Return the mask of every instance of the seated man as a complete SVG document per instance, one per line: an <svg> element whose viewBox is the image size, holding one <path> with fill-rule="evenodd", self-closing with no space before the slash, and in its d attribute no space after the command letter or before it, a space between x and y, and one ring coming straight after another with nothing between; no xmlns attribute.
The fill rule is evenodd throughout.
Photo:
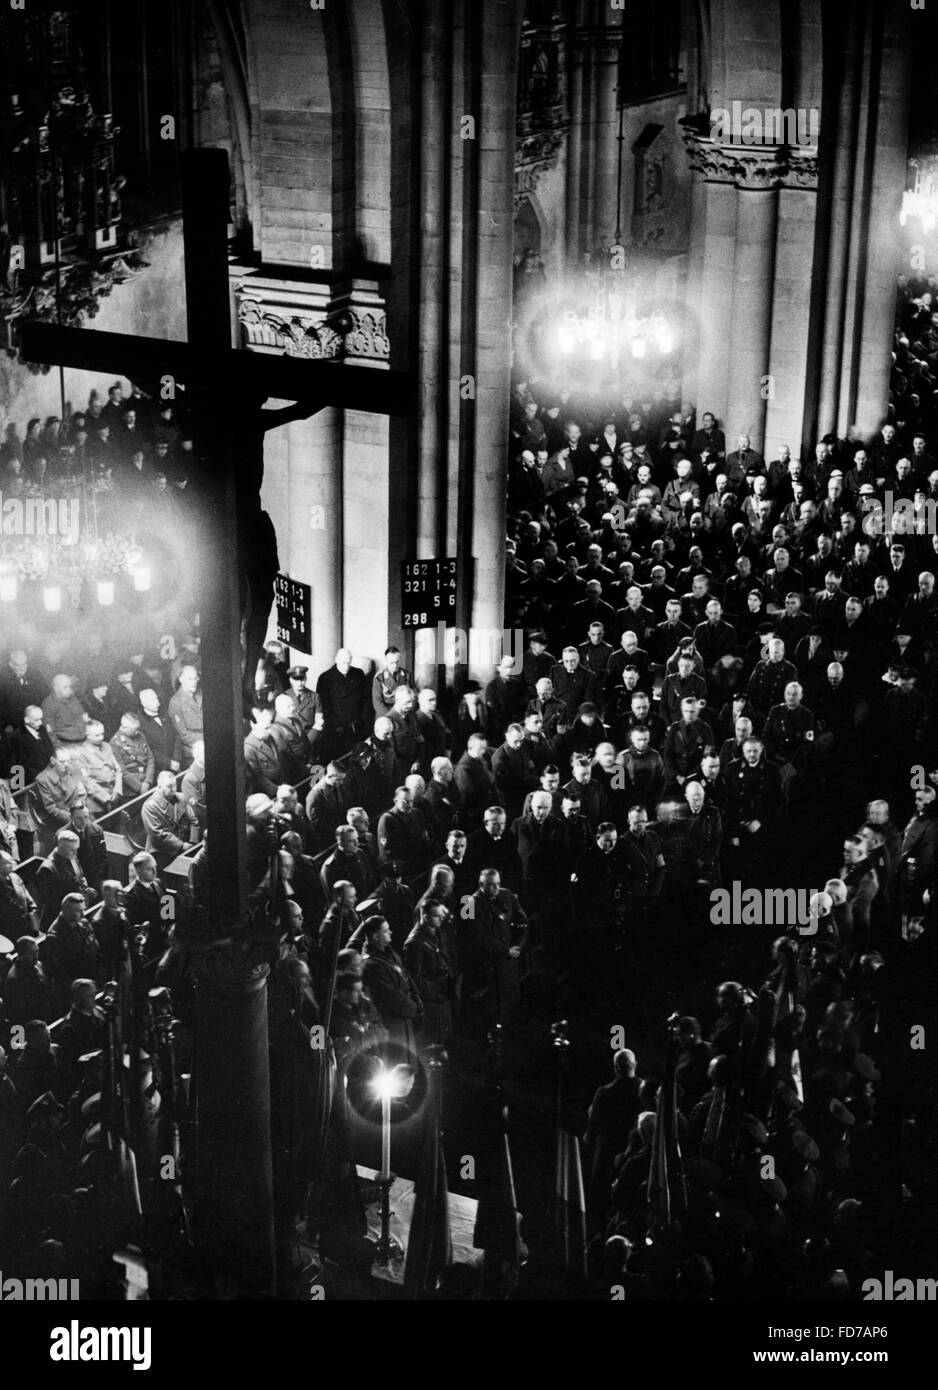
<svg viewBox="0 0 938 1390"><path fill-rule="evenodd" d="M87 801L93 815L100 816L120 802L123 796L123 776L122 767L109 744L104 741L104 725L96 720L86 724L86 740L74 749L75 766L83 784Z"/></svg>
<svg viewBox="0 0 938 1390"><path fill-rule="evenodd" d="M191 844L196 842L193 836L193 827L198 835L197 822L193 821L188 808L176 789L176 779L173 773L164 771L158 774L156 787L142 807L141 818L147 833L147 851L153 855L159 868L163 869Z"/></svg>
<svg viewBox="0 0 938 1390"><path fill-rule="evenodd" d="M51 694L43 701L42 708L47 730L54 746L59 747L63 744L79 744L84 742L86 725L88 717L80 701L74 693L71 676L59 674L53 677Z"/></svg>
<svg viewBox="0 0 938 1390"><path fill-rule="evenodd" d="M34 780L32 793L42 822L49 830L50 840L55 830L67 824L70 818L72 803L78 799L84 799L83 783L73 759L73 752L68 747L56 748L52 762Z"/></svg>
<svg viewBox="0 0 938 1390"><path fill-rule="evenodd" d="M140 719L135 713L128 711L121 716L119 729L111 739L110 747L121 769L124 793L130 798L149 791L154 784L156 772L154 754L141 729Z"/></svg>

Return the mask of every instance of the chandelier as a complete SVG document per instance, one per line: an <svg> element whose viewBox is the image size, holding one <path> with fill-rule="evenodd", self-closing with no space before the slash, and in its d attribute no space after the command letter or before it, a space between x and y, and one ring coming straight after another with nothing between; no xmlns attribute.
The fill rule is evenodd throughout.
<svg viewBox="0 0 938 1390"><path fill-rule="evenodd" d="M900 216L900 225L905 226L910 218L916 218L925 234L931 232L938 222L938 159L931 157L926 159L910 159L909 164L915 172L913 187L904 191Z"/></svg>
<svg viewBox="0 0 938 1390"><path fill-rule="evenodd" d="M152 571L133 533L99 527L96 499L89 501L79 493L69 496L64 488L57 499L41 495L0 498L0 604L14 603L20 596L40 589L43 607L50 614L61 612L66 598L72 610L81 607L83 594L93 592L100 608L114 606L120 589L140 594L150 590Z"/></svg>
<svg viewBox="0 0 938 1390"><path fill-rule="evenodd" d="M636 306L636 279L629 274L629 253L623 245L614 243L599 253L600 265L589 263L583 275L583 294L586 308L582 314L570 308L563 314L557 335L557 344L561 353L569 357L578 350L583 351L594 361L608 359L614 368L621 358L630 356L639 361L656 352L664 358L674 351L675 341L673 328L666 316L658 310L643 314Z"/></svg>

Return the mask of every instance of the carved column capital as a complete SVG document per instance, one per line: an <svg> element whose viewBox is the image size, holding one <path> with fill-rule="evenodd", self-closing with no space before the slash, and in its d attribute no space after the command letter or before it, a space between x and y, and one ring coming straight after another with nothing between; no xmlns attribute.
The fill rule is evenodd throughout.
<svg viewBox="0 0 938 1390"><path fill-rule="evenodd" d="M390 354L385 305L372 281L354 280L338 284L291 281L233 267L232 277L242 346L258 351L314 359L388 361Z"/></svg>
<svg viewBox="0 0 938 1390"><path fill-rule="evenodd" d="M705 182L728 184L744 190L767 190L782 187L817 189L817 156L814 150L807 152L780 144L730 142L712 138L701 126L700 122L692 118L679 122L691 169L703 175Z"/></svg>

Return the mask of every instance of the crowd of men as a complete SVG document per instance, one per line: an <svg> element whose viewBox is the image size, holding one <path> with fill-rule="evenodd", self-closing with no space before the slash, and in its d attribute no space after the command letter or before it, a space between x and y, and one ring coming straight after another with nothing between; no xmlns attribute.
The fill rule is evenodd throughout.
<svg viewBox="0 0 938 1390"><path fill-rule="evenodd" d="M871 441L823 439L806 461L782 446L768 462L741 435L729 451L718 421L672 402L625 400L602 410L518 380L511 413L505 622L524 637L481 685L470 683L454 709L416 681L393 645L366 675L346 648L316 677L269 641L244 721L249 891L279 924L269 988L277 1182L293 1194L308 1184L308 1096L297 1083L296 1052L325 1021L344 1061L381 1047L412 1054L455 1038L481 1044L495 1023L517 1038L534 1011L531 980L550 981L552 1002L585 1012L602 993L634 1000L647 959L693 946L705 967L714 889L798 883L798 816L818 799L836 820L844 845L826 883L811 882L810 929L777 940L762 989L729 980L720 986L715 1029L687 1015L679 1020L680 1133L692 1158L688 1220L644 1249L660 1055L643 1082L634 1052L619 1053L613 1084L595 1098L587 1131L593 1271L612 1269L637 1297L711 1289L730 1297L756 1273L764 1288L844 1269L851 1290L859 1268L841 1248L869 1237L855 1206L880 1178L876 1093L884 977L893 983L928 957L937 842L933 652L938 630L938 539L923 526L881 536L870 522L888 492L920 503L938 495L938 467L915 423L888 421ZM183 881L180 921L197 920L209 894L198 626L193 613L167 644L165 631L119 652L53 640L4 652L0 680L0 933L9 948L0 960L0 1222L17 1267L36 1272L88 1225L81 1109L100 1075L105 1023L99 996L133 946L153 983L172 987L183 1061L191 1056L192 984L184 936L164 910L168 870ZM109 815L134 842L125 874L116 874L98 822ZM771 1151L778 1175L767 1181L761 1159Z"/></svg>

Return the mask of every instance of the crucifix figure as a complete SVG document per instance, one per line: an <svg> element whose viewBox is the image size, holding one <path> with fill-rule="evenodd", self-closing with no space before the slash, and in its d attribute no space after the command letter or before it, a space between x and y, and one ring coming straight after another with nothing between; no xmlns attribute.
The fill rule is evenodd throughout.
<svg viewBox="0 0 938 1390"><path fill-rule="evenodd" d="M203 1194L210 1261L219 1269L230 1263L244 1274L237 1286L261 1291L272 1282L273 1253L265 979L268 967L248 964L226 947L248 919L240 643L243 580L248 602L248 660L269 613L277 551L272 525L260 505L264 432L287 419L304 418L327 406L406 414L414 395L410 373L256 354L232 348L227 248L230 180L227 153L222 149L188 150L183 156L183 221L188 343L32 323L22 325L22 350L27 360L152 380L166 377L186 386L198 466L193 482L199 502L200 556L198 579L205 734L206 798L211 914L204 938L218 946L201 983L202 1002L198 1017L199 1191ZM269 397L296 403L270 414L260 409ZM253 554L247 577L239 571L239 556ZM246 402L253 427L244 428Z"/></svg>

